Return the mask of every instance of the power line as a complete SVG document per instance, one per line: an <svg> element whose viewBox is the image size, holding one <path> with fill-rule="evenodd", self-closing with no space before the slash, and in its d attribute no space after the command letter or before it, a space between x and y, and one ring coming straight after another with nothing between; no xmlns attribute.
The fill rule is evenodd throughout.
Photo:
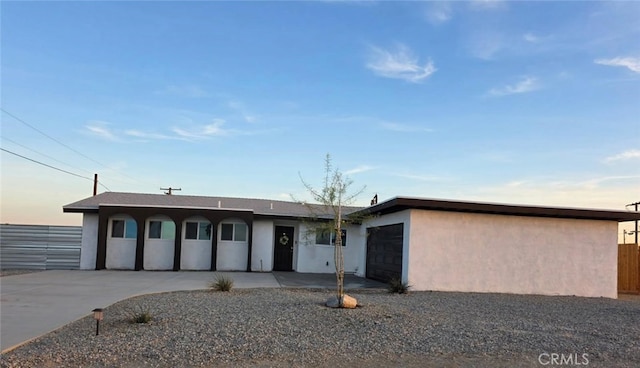
<svg viewBox="0 0 640 368"><path fill-rule="evenodd" d="M108 168L107 166L91 158L71 147L55 138L51 136L25 121L14 115L2 108L0 108L1 112L2 111L16 120L20 122L39 133L48 138L61 145L83 157L103 167Z"/></svg>
<svg viewBox="0 0 640 368"><path fill-rule="evenodd" d="M92 173L88 171L81 168L75 167L59 160L46 154L40 152L30 148L4 136L0 136L2 139L12 143L23 148L40 155L48 158L52 160L67 166L72 167L78 170L91 174Z"/></svg>
<svg viewBox="0 0 640 368"><path fill-rule="evenodd" d="M55 167L39 161L30 158L16 153L8 150L4 148L0 147L0 150L16 156L27 160L41 165L61 172L77 177L85 179L91 181L93 181L93 179L73 173L69 171ZM100 185L106 189L106 190L111 191L111 190L104 185L100 183L99 182Z"/></svg>
<svg viewBox="0 0 640 368"><path fill-rule="evenodd" d="M114 170L110 168L106 165L102 163L97 161L73 148L57 139L51 136L20 118L4 109L0 107L0 111L1 111L23 124L34 130L44 136L50 139L66 148L87 159L109 170L112 170L117 172L121 175L139 183L144 183L121 172ZM151 184L150 182L145 184Z"/></svg>

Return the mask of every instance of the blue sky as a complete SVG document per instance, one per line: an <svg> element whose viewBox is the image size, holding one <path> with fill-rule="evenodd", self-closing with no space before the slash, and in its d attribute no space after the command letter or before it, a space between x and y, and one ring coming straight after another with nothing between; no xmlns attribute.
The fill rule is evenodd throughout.
<svg viewBox="0 0 640 368"><path fill-rule="evenodd" d="M61 206L91 195L93 173L99 173L102 190L160 193L159 187L181 187L180 194L290 199L290 194L305 198L299 174L312 184L320 183L325 153L330 153L336 165L354 180L354 189L367 185L358 204L366 204L376 192L381 200L399 195L512 203L622 209L640 197L640 3L576 1L367 2L327 1L319 2L15 2L1 2L2 51L2 148L84 177L71 176L2 151L2 223L80 224L80 215L62 214ZM19 119L63 143L66 147L30 128Z"/></svg>

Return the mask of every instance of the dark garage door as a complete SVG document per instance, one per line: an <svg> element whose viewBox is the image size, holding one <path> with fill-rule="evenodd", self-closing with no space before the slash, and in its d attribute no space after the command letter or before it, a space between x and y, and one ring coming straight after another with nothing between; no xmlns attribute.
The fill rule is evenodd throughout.
<svg viewBox="0 0 640 368"><path fill-rule="evenodd" d="M366 277L380 281L387 282L393 278L401 278L402 272L403 240L403 223L371 228L368 228L367 247Z"/></svg>

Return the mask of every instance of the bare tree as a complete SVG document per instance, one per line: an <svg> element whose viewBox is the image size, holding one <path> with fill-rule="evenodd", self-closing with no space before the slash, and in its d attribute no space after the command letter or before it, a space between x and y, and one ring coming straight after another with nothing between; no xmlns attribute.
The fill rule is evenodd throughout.
<svg viewBox="0 0 640 368"><path fill-rule="evenodd" d="M365 186L353 193L349 193L348 191L353 182L352 180L342 174L339 169L333 167L330 155L328 153L325 159L324 180L320 189L315 188L303 179L300 174L300 178L303 184L312 197L314 201L320 204L323 214L328 214L332 216L331 220L315 226L314 232L321 231L329 231L331 238L331 232L335 232L334 254L334 258L337 287L337 298L341 307L343 306L344 288L344 258L342 246L342 224L354 220L345 217L343 210L343 206L348 206L354 203L357 196L364 192ZM318 219L317 207L307 205L311 213Z"/></svg>

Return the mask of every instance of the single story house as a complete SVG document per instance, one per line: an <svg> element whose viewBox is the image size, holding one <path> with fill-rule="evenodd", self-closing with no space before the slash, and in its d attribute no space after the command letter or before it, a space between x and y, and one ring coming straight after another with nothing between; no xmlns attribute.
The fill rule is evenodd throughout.
<svg viewBox="0 0 640 368"><path fill-rule="evenodd" d="M382 281L397 277L412 285L412 290L430 290L449 291L617 297L617 240L618 222L640 220L640 212L514 205L402 197L396 197L366 208L347 207L344 212L365 215L363 223L345 225L342 235L344 250L345 272ZM316 222L332 218L321 206L310 206L292 202L257 199L107 192L64 206L64 212L83 214L81 269L259 271L291 271L311 273L334 273L333 246L336 235L318 231Z"/></svg>

